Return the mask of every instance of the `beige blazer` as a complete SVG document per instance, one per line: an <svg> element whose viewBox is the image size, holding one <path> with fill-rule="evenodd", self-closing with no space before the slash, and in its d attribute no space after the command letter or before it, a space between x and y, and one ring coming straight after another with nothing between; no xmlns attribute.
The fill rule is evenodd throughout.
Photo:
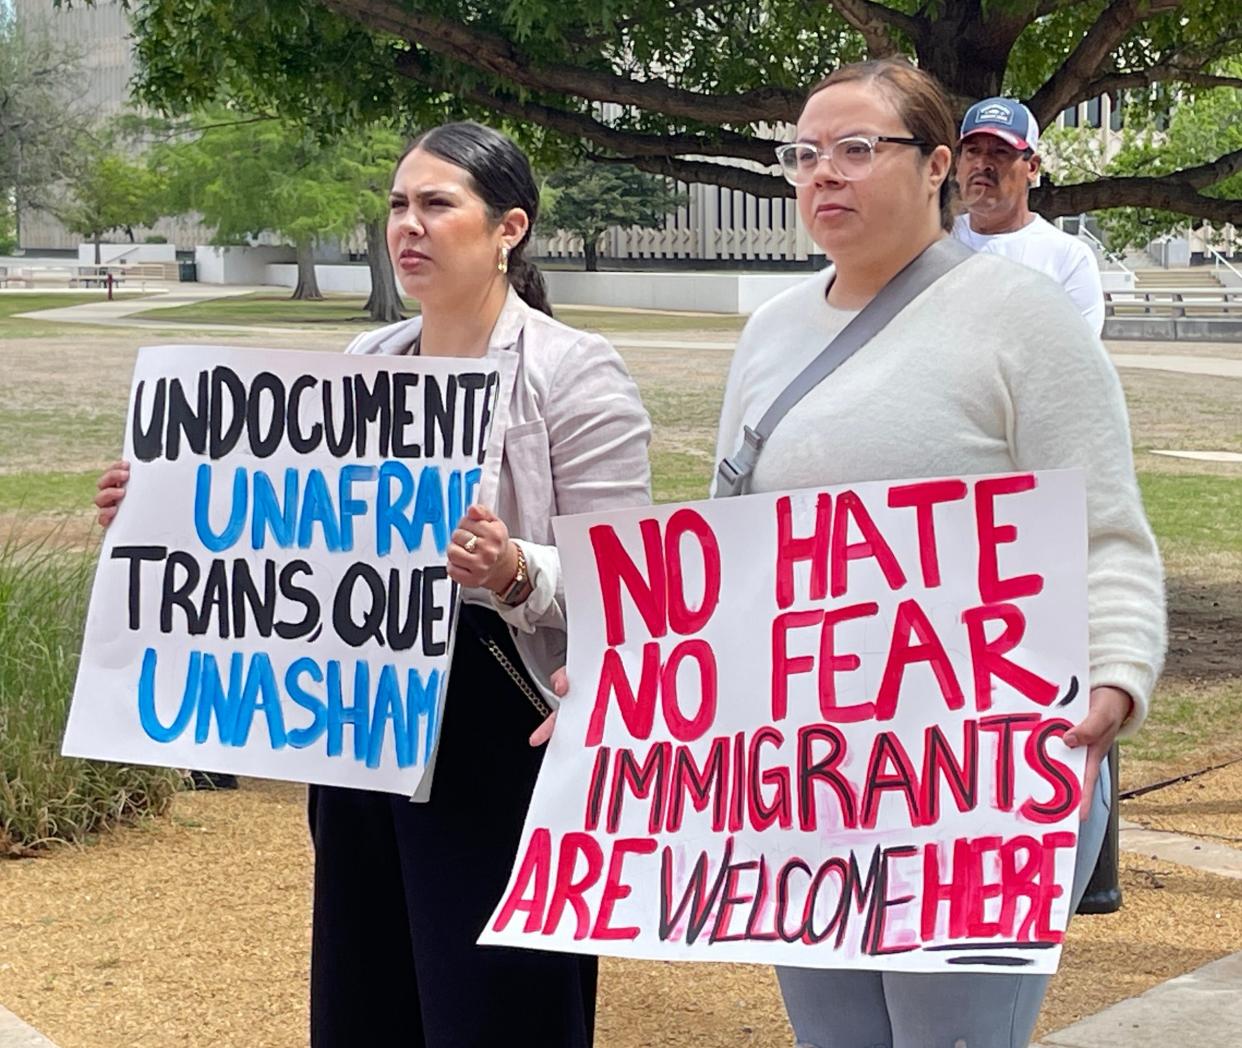
<svg viewBox="0 0 1242 1048"><path fill-rule="evenodd" d="M493 607L506 620L526 667L551 701L550 674L565 663L566 613L560 559L555 547L551 523L552 517L650 504L649 447L651 427L636 386L617 352L603 336L571 328L532 308L511 289L489 340L488 354L519 353L510 405L495 511L519 542L528 562L534 592L514 609L501 604L487 591L465 591L465 599ZM345 352L359 354L408 355L421 328L421 316L357 336Z"/></svg>

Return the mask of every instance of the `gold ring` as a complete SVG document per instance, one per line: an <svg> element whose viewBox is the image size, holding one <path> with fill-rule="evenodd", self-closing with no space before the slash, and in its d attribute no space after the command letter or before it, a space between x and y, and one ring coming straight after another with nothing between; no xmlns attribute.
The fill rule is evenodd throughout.
<svg viewBox="0 0 1242 1048"><path fill-rule="evenodd" d="M472 533L463 545L463 549L468 553L473 553L477 546L478 540L478 536Z"/></svg>

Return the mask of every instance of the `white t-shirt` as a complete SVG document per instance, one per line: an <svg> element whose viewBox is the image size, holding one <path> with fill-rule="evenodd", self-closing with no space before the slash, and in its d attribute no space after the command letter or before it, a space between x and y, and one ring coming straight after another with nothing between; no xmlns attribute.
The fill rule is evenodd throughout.
<svg viewBox="0 0 1242 1048"><path fill-rule="evenodd" d="M1061 231L1038 215L1019 230L991 235L974 232L970 225L970 215L964 214L955 219L953 237L976 251L999 254L1045 274L1063 287L1077 306L1095 334L1102 332L1105 314L1103 291L1097 263L1094 255L1083 241Z"/></svg>

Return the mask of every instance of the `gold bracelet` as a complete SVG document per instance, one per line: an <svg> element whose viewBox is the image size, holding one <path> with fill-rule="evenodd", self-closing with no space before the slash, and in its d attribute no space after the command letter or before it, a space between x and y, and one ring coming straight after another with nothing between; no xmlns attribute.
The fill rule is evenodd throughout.
<svg viewBox="0 0 1242 1048"><path fill-rule="evenodd" d="M497 599L502 603L512 606L521 603L529 594L531 588L528 577L528 565L522 547L515 541L513 545L516 551L517 563L515 574L512 580L503 592L497 594Z"/></svg>

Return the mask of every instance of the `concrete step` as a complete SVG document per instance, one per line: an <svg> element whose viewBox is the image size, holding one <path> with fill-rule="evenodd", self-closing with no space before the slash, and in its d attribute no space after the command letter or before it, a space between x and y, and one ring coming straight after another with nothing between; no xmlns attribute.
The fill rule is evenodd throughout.
<svg viewBox="0 0 1242 1048"><path fill-rule="evenodd" d="M1184 287L1204 287L1209 288L1222 287L1221 283L1212 270L1206 267L1185 267L1165 269L1140 269L1135 271L1136 284L1137 288L1150 287L1161 288Z"/></svg>

